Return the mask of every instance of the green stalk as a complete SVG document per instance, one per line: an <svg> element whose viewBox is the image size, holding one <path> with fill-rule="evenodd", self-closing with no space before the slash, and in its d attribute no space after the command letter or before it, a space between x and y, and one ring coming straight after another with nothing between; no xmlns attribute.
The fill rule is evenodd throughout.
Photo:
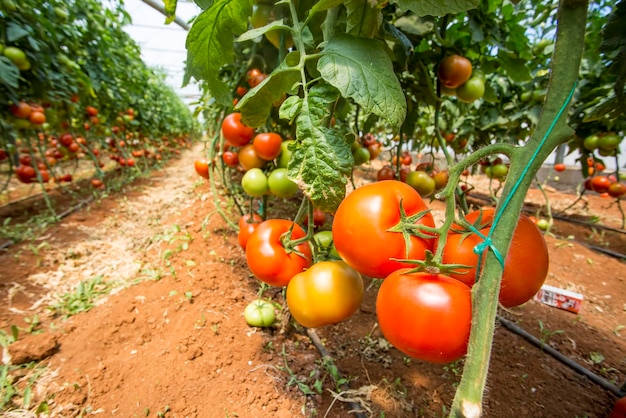
<svg viewBox="0 0 626 418"><path fill-rule="evenodd" d="M527 193L532 181L542 164L554 149L573 135L572 129L567 126L567 115L569 95L578 78L586 27L588 0L561 0L559 5L556 43L551 68L552 72L545 104L536 129L526 145L522 147L511 163L509 175L499 204L508 203L507 207L500 214L500 207L496 207L496 213L501 215L498 225L493 227L492 241L495 248L505 257ZM472 326L464 372L455 396L451 410L450 417L480 417L482 413L482 400L485 388L493 338L502 268L492 251L488 251L483 272L477 284L473 289L473 311ZM552 126L552 131L542 146L542 140ZM565 103L565 110L553 126L551 125L559 115ZM511 189L522 178L516 191Z"/></svg>

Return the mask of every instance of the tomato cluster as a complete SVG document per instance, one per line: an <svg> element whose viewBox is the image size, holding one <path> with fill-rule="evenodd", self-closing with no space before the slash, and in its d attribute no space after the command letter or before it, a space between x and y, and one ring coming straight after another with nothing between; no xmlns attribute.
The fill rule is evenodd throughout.
<svg viewBox="0 0 626 418"><path fill-rule="evenodd" d="M464 102L470 103L483 97L485 90L485 82L481 73L473 73L473 68L471 63L467 58L457 55L450 55L442 60L437 68L437 74L444 94L451 96L455 96Z"/></svg>
<svg viewBox="0 0 626 418"><path fill-rule="evenodd" d="M409 152L405 150L399 159L401 164L398 177L402 182L406 183L412 187L423 197L431 196L435 192L440 190L447 185L448 181L449 175L447 170L440 170L438 166L432 162L426 162L417 164L413 171L411 168L412 158ZM377 173L377 181L396 179L396 174L395 167L397 166L398 158L396 155L392 160L393 166L387 165L383 166Z"/></svg>

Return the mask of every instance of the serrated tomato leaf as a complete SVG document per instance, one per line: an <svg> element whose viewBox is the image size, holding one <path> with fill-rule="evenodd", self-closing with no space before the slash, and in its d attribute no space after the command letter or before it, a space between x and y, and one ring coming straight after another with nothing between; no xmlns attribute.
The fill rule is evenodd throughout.
<svg viewBox="0 0 626 418"><path fill-rule="evenodd" d="M323 79L338 89L342 96L352 99L361 106L363 111L367 113L373 113L388 121L394 127L400 127L406 115L406 101L400 84L394 72L392 63L384 48L384 44L377 40L342 34L334 37L329 40L318 62L318 69Z"/></svg>
<svg viewBox="0 0 626 418"><path fill-rule="evenodd" d="M299 55L297 52L291 52L285 59L274 71L257 86L246 93L237 104L235 109L241 112L242 122L248 126L253 127L263 126L271 112L273 104L281 99L286 92L294 93L293 89L297 84L301 77L300 70L292 65L297 64Z"/></svg>
<svg viewBox="0 0 626 418"><path fill-rule="evenodd" d="M205 80L212 95L218 103L227 106L232 102L229 89L223 81L219 79L219 69L226 64L234 63L234 37L240 35L246 31L248 18L252 12L252 0L218 0L198 16L188 34L186 42L187 54L187 74L199 80Z"/></svg>
<svg viewBox="0 0 626 418"><path fill-rule="evenodd" d="M297 183L299 187L311 200L314 206L324 211L334 212L345 196L347 179L353 165L353 159L350 145L345 137L337 130L323 126L318 121L330 115L327 104L333 95L337 96L337 91L333 93L332 89L322 87L318 89L312 88L306 100L302 100L302 109L297 119L296 134L299 145L293 152L288 165L288 177Z"/></svg>
<svg viewBox="0 0 626 418"><path fill-rule="evenodd" d="M394 1L392 0L391 3L396 3L401 9L413 12L419 16L443 16L447 14L454 14L469 10L478 7L479 0L400 0Z"/></svg>

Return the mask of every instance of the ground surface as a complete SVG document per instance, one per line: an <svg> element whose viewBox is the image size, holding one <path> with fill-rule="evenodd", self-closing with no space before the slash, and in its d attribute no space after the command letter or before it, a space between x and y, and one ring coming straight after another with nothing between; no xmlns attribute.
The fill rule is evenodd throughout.
<svg viewBox="0 0 626 418"><path fill-rule="evenodd" d="M244 255L237 245L235 235L214 211L209 188L193 171L193 159L201 155L198 146L160 172L69 216L36 241L13 246L0 255L0 327L9 333L12 324L23 330L3 358L15 362L43 359L31 406L47 400L52 416L187 417L238 417L351 416L347 400L361 400L364 416L389 417L437 417L446 415L462 370L462 363L441 366L408 359L385 342L375 324L375 288L368 289L360 311L346 322L316 331L352 390L339 396L332 376L339 375L325 363L303 330L294 328L264 330L248 327L243 317L244 307L255 298L260 286L247 269ZM619 386L626 380L626 269L622 263L570 240L547 237L551 260L548 284L585 294L582 309L578 315L533 302L501 314L596 374ZM484 407L486 417L606 417L616 397L500 325L496 333ZM589 196L587 207L577 210L585 216L598 216L606 223L619 227L619 212L606 200ZM75 291L83 280L83 296L114 289L91 310L65 319L66 309L79 310L82 305ZM573 230L557 225L555 231L560 236L580 234L604 246L609 238L623 246L624 234ZM574 198L550 192L553 205L563 207ZM281 291L272 288L264 294L282 304ZM23 371L21 388L36 371ZM432 208L440 216L444 205L434 201ZM534 192L528 199L542 200ZM28 327L44 331L27 333Z"/></svg>

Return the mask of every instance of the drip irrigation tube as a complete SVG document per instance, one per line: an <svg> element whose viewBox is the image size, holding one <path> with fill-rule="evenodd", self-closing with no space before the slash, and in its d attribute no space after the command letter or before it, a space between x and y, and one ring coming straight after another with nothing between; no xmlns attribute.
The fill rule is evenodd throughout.
<svg viewBox="0 0 626 418"><path fill-rule="evenodd" d="M510 331L522 337L534 345L550 355L576 372L586 377L594 383L611 392L620 398L626 396L626 391L622 388L618 387L572 360L553 348L547 345L540 340L512 322L498 315L497 318L504 327Z"/></svg>

